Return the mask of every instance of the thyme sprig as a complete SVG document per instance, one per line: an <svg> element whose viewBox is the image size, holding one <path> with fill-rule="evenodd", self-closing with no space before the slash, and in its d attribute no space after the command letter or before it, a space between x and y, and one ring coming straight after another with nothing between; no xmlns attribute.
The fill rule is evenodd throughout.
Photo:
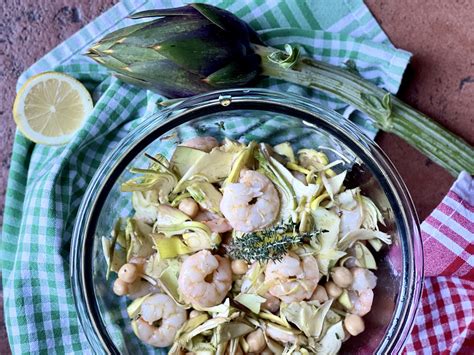
<svg viewBox="0 0 474 355"><path fill-rule="evenodd" d="M292 248L301 244L310 242L312 239L317 237L321 233L320 229L305 233L298 233L297 229L297 224L292 222L287 222L265 230L247 233L237 238L233 238L232 242L226 247L228 255L235 259L242 259L248 262L252 262L256 261L263 262L270 260L281 260L284 255Z"/></svg>

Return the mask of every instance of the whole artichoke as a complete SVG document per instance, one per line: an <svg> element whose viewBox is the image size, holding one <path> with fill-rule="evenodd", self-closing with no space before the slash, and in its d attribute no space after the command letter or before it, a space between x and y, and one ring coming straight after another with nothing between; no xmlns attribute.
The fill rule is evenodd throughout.
<svg viewBox="0 0 474 355"><path fill-rule="evenodd" d="M191 4L180 8L144 11L130 16L134 19L149 18L158 18L151 21L124 28L109 34L89 49L88 56L106 67L122 80L160 93L169 98L189 96L221 88L246 85L260 74L260 57L254 53L251 43L262 44L257 34L248 24L229 12L206 4Z"/></svg>
<svg viewBox="0 0 474 355"><path fill-rule="evenodd" d="M367 81L355 73L308 57L299 57L297 49L288 45L286 52L265 46L248 24L229 12L210 5L194 3L180 8L145 11L135 14L131 18L158 18L149 22L132 25L109 34L89 49L88 56L105 66L122 80L160 93L170 98L185 97L218 89L248 85L260 76L268 76L326 92L355 107L369 116L380 129L396 134L454 175L464 170L474 175L474 149L470 144L384 90Z"/></svg>

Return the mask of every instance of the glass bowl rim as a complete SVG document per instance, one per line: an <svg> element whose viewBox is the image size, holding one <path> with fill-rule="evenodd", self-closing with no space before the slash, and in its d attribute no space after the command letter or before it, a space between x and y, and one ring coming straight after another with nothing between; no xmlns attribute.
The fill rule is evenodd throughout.
<svg viewBox="0 0 474 355"><path fill-rule="evenodd" d="M71 256L70 275L75 304L79 319L87 339L94 351L100 349L109 353L119 353L106 331L99 314L95 314L96 300L89 297L90 293L95 294L93 288L87 284L87 247L94 236L89 233L92 212L97 208L100 193L106 190L106 184L113 185L116 179L111 182L110 178L113 174L120 175L128 164L135 158L139 146L146 146L154 140L149 138L161 130L165 132L202 115L201 111L210 108L222 110L234 110L235 106L248 104L269 105L273 108L279 106L323 121L347 138L359 143L362 149L371 150L367 154L385 174L392 191L397 199L397 205L403 213L403 223L408 233L406 242L411 246L407 251L411 257L407 260L402 260L404 264L400 290L405 293L399 296L390 322L385 334L392 330L396 332L383 338L375 352L399 352L412 328L420 299L423 282L423 253L418 218L413 203L405 185L392 163L375 142L369 139L355 124L344 118L338 113L298 95L273 91L264 89L244 88L216 91L187 98L149 116L123 138L108 155L96 171L87 188L82 200L77 214L72 237L70 254ZM377 152L377 158L372 157L373 152Z"/></svg>

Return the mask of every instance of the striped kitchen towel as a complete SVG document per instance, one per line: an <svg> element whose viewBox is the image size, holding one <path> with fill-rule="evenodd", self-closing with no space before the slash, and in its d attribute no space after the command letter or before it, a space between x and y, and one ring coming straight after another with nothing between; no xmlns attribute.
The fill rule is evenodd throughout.
<svg viewBox="0 0 474 355"><path fill-rule="evenodd" d="M422 299L413 330L407 341L405 352L411 354L474 354L474 179L464 171L459 177L447 195L439 205L421 225L424 251L425 277L426 276Z"/></svg>

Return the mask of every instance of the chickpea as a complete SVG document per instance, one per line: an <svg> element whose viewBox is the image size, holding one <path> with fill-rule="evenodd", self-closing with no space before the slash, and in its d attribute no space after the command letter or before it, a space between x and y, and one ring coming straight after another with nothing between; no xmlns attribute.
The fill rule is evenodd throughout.
<svg viewBox="0 0 474 355"><path fill-rule="evenodd" d="M236 259L238 260L233 260L231 263L231 268L233 273L237 275L242 275L246 273L248 269L248 264L244 260Z"/></svg>
<svg viewBox="0 0 474 355"><path fill-rule="evenodd" d="M191 319L196 317L202 314L202 312L196 310L192 310L189 314L189 318Z"/></svg>
<svg viewBox="0 0 474 355"><path fill-rule="evenodd" d="M327 293L330 298L338 298L342 293L343 292L342 289L333 282L331 281L330 281L325 284L325 288Z"/></svg>
<svg viewBox="0 0 474 355"><path fill-rule="evenodd" d="M272 294L267 293L265 296L266 300L261 306L262 308L267 310L273 313L275 313L279 311L281 302L278 298L271 295Z"/></svg>
<svg viewBox="0 0 474 355"><path fill-rule="evenodd" d="M266 346L266 342L264 336L264 335L261 329L258 329L253 332L247 335L246 340L249 346L249 348L248 352L255 353L259 353L264 350Z"/></svg>
<svg viewBox="0 0 474 355"><path fill-rule="evenodd" d="M271 351L267 346L261 353L261 355L273 355L273 351Z"/></svg>
<svg viewBox="0 0 474 355"><path fill-rule="evenodd" d="M113 286L113 291L116 295L121 296L128 294L128 283L125 282L119 278L117 278L114 283Z"/></svg>
<svg viewBox="0 0 474 355"><path fill-rule="evenodd" d="M197 203L191 198L184 198L179 204L178 209L189 216L189 217L193 218L197 215L199 211L199 207Z"/></svg>
<svg viewBox="0 0 474 355"><path fill-rule="evenodd" d="M121 280L127 283L132 283L136 280L138 276L138 272L137 268L135 264L127 263L126 263L119 269L118 276Z"/></svg>
<svg viewBox="0 0 474 355"><path fill-rule="evenodd" d="M347 331L350 335L355 336L361 333L365 330L365 325L363 320L360 316L353 314L348 314L344 320L344 326Z"/></svg>
<svg viewBox="0 0 474 355"><path fill-rule="evenodd" d="M313 300L320 301L318 302L322 303L328 300L328 294L326 290L323 286L319 285L318 285L312 295L310 299Z"/></svg>
<svg viewBox="0 0 474 355"><path fill-rule="evenodd" d="M332 279L334 283L338 286L342 288L346 288L350 286L351 285L353 281L353 277L351 272L348 268L344 267L340 266L342 267L336 267L332 269L331 274Z"/></svg>

